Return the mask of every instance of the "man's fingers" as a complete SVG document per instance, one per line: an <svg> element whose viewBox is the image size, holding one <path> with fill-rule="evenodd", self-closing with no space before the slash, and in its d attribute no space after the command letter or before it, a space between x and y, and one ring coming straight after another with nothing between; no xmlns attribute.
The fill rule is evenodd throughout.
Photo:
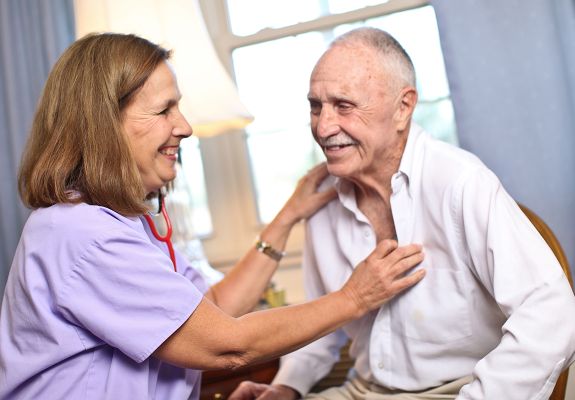
<svg viewBox="0 0 575 400"><path fill-rule="evenodd" d="M228 398L228 400L251 400L255 399L260 396L269 388L269 385L256 383L251 381L244 381L234 390Z"/></svg>
<svg viewBox="0 0 575 400"><path fill-rule="evenodd" d="M286 386L280 385L272 385L260 396L255 400L295 400L301 397L295 390Z"/></svg>
<svg viewBox="0 0 575 400"><path fill-rule="evenodd" d="M275 392L271 389L265 391L258 396L256 400L277 400L277 396Z"/></svg>

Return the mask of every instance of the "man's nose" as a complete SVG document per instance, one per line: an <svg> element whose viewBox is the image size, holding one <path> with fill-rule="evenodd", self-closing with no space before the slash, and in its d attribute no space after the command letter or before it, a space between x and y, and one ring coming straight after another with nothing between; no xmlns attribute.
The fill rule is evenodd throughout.
<svg viewBox="0 0 575 400"><path fill-rule="evenodd" d="M337 117L334 112L327 107L323 107L318 117L316 133L317 133L318 137L328 137L337 134L340 130L340 128Z"/></svg>

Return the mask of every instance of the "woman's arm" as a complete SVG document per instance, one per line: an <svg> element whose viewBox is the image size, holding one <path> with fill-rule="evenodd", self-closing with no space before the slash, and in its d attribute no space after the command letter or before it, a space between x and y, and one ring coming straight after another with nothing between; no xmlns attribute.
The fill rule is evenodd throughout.
<svg viewBox="0 0 575 400"><path fill-rule="evenodd" d="M254 308L278 266L278 262L252 247L244 256L226 275L222 280L210 288L205 296L229 315L238 316L250 311ZM282 209L268 226L261 232L261 239L270 244L274 249L283 250L290 232L294 225L301 220L309 217L336 196L333 189L323 192L317 192L317 188L328 174L324 163L314 168L300 180L294 192Z"/></svg>
<svg viewBox="0 0 575 400"><path fill-rule="evenodd" d="M308 303L250 313L238 318L234 318L226 314L207 299L203 300L188 320L154 352L154 356L172 364L187 368L206 369L236 368L248 364L275 357L294 350L330 332L380 306L400 292L413 285L424 277L423 269L408 275L404 274L424 259L419 245L410 245L398 248L396 242L387 240L380 243L368 258L359 265L342 289Z"/></svg>

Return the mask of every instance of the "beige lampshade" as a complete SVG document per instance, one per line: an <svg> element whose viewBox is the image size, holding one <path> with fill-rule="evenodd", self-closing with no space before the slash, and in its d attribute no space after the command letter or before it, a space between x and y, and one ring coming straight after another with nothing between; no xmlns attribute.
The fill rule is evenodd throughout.
<svg viewBox="0 0 575 400"><path fill-rule="evenodd" d="M112 32L136 34L173 51L171 62L175 69L182 98L180 105L181 110L193 127L195 136L204 137L243 128L254 119L240 101L235 85L216 55L197 0L74 0L76 27L76 36L79 38L91 32Z"/></svg>

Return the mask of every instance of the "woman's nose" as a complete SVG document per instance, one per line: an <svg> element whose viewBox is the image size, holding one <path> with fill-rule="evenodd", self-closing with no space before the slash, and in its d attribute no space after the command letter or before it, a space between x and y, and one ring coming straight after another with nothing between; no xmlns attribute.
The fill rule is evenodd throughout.
<svg viewBox="0 0 575 400"><path fill-rule="evenodd" d="M190 137L193 133L193 129L192 127L182 113L178 110L178 114L175 121L174 120L174 125L173 134L176 136Z"/></svg>

